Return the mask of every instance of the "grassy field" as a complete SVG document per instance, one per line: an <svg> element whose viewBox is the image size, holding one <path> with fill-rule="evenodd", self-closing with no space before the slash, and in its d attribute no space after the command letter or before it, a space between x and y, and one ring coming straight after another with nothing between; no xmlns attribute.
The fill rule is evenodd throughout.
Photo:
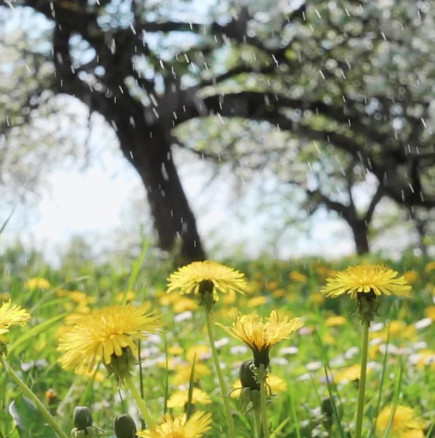
<svg viewBox="0 0 435 438"><path fill-rule="evenodd" d="M114 436L113 419L124 412L130 414L140 430L141 425L135 402L129 390L101 365L95 373L80 375L63 370L59 362L58 339L65 331L65 320L78 313L86 315L91 309L120 304L125 297L133 306L150 302L150 308L162 315L162 329L141 342L132 380L142 393L151 414L158 421L166 411L175 415L202 410L212 414L212 427L204 437L227 437L227 426L220 388L210 350L203 310L194 298L176 293L166 294L167 278L172 270L169 262L159 262L145 253L144 259L126 263L125 267L87 263L77 267L58 269L16 258L3 259L0 301L19 305L28 310L32 318L25 327L11 327L7 336L8 364L42 402L68 436L73 426L73 411L76 406L88 406L92 412L94 426L101 428L100 436ZM263 259L252 261L223 261L225 265L233 267L246 274L251 289L244 295L221 294L211 313L212 321L230 327L234 310L246 315L255 312L265 318L275 309L304 322L303 327L271 349L267 417L271 437L354 437L360 367L362 326L355 310L355 301L346 296L336 299L326 298L319 291L336 272L368 261L350 258L330 262L312 258L286 262ZM407 257L399 262L381 261L374 258L371 262L383 262L403 275L412 287L411 298L383 297L369 335L367 384L362 437L434 437L435 393L434 299L435 295L435 263L419 258ZM234 388L229 400L237 437L264 436L264 432L256 429L254 412L244 412L240 399L239 367L253 356L250 349L240 341L230 336L221 326L213 324L217 350L227 388ZM51 437L38 413L21 396L21 388L0 365L0 437ZM391 405L399 413L400 406L411 407L413 419L407 419L410 430L399 431L395 417L389 432L376 432L375 420L384 407ZM8 409L12 402L15 421L23 421L20 434ZM164 435L172 438L185 435Z"/></svg>

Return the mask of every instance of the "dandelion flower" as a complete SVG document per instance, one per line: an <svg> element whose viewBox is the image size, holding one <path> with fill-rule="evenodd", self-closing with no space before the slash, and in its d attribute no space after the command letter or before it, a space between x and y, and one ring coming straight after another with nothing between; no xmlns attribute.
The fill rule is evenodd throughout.
<svg viewBox="0 0 435 438"><path fill-rule="evenodd" d="M174 377L174 385L180 385L189 383L191 377L192 369L192 365L188 364L181 364L176 367L176 373ZM202 377L210 375L212 373L209 367L201 363L195 363L194 376L194 380L195 382L199 381Z"/></svg>
<svg viewBox="0 0 435 438"><path fill-rule="evenodd" d="M145 339L145 333L155 332L160 325L160 317L149 311L149 304L138 307L117 305L95 310L85 315L79 315L72 320L72 325L64 327L59 342L58 351L63 353L60 362L63 368L67 370L75 369L76 373L91 372L101 359L105 365L110 365L113 358L122 356L125 350L130 350L137 355L137 348L135 344L135 339Z"/></svg>
<svg viewBox="0 0 435 438"><path fill-rule="evenodd" d="M306 281L307 279L306 275L303 274L297 271L291 271L289 275L289 279L295 282L299 282L302 283Z"/></svg>
<svg viewBox="0 0 435 438"><path fill-rule="evenodd" d="M51 283L46 279L41 277L35 277L26 281L24 287L30 290L35 290L39 289L42 290L46 290L50 288L51 287Z"/></svg>
<svg viewBox="0 0 435 438"><path fill-rule="evenodd" d="M406 438L410 437L417 438L424 438L423 427L423 423L418 417L414 409L401 405L397 405L391 425L391 438ZM384 407L376 419L376 435L379 437L383 437L388 426L390 417L394 406L390 406Z"/></svg>
<svg viewBox="0 0 435 438"><path fill-rule="evenodd" d="M256 312L242 316L238 314L235 315L232 327L225 327L221 325L229 334L235 338L240 340L250 347L253 352L255 366L258 367L260 363L267 367L269 363L269 352L272 347L284 340L289 338L291 334L303 326L303 321L299 318L290 319L289 316L283 316L277 309L271 312L268 322L263 322Z"/></svg>
<svg viewBox="0 0 435 438"><path fill-rule="evenodd" d="M267 302L267 298L264 296L259 296L257 297L251 298L247 303L247 307L257 307L265 305Z"/></svg>
<svg viewBox="0 0 435 438"><path fill-rule="evenodd" d="M200 296L207 292L211 292L214 301L218 301L218 292L225 294L246 293L249 289L247 281L244 275L238 271L228 267L212 261L205 261L201 262L194 262L188 265L182 267L168 277L168 293L175 292L179 292L183 294L192 294Z"/></svg>
<svg viewBox="0 0 435 438"><path fill-rule="evenodd" d="M397 277L398 273L395 271L382 265L363 265L359 266L350 267L344 271L338 273L335 277L327 279L327 285L320 291L327 296L334 298L344 294L350 294L351 298L355 299L358 294L364 294L373 293L378 296L383 295L387 295L408 296L411 288L407 283L404 277Z"/></svg>
<svg viewBox="0 0 435 438"><path fill-rule="evenodd" d="M184 407L188 402L189 392L188 388L184 390L181 390L176 392L169 398L167 406L170 408L180 407ZM191 402L193 404L211 404L211 400L208 394L198 388L193 388Z"/></svg>
<svg viewBox="0 0 435 438"><path fill-rule="evenodd" d="M359 364L355 364L340 371L335 374L334 379L337 383L345 382L356 381L360 380L361 376L361 365ZM367 375L369 371L369 369L368 368L367 371Z"/></svg>
<svg viewBox="0 0 435 438"><path fill-rule="evenodd" d="M3 303L0 307L0 343L6 344L6 340L5 335L9 332L9 328L14 325L19 326L24 326L30 318L30 314L24 309L17 305L12 305L10 300Z"/></svg>
<svg viewBox="0 0 435 438"><path fill-rule="evenodd" d="M151 430L145 430L137 432L137 437L150 438L201 438L203 434L211 429L211 414L201 411L194 413L187 421L187 416L184 414L175 418L168 414L163 417L163 422L158 425L153 426Z"/></svg>
<svg viewBox="0 0 435 438"><path fill-rule="evenodd" d="M328 317L325 321L325 325L329 327L334 327L344 325L347 321L347 319L345 317L341 316L330 316L332 317Z"/></svg>

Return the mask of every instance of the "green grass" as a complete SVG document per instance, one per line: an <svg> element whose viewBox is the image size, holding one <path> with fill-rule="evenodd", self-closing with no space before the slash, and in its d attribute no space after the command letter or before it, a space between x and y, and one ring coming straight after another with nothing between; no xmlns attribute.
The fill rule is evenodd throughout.
<svg viewBox="0 0 435 438"><path fill-rule="evenodd" d="M88 262L75 272L64 269L53 269L37 259L26 264L18 257L2 258L3 275L0 280L1 299L8 299L28 309L32 316L29 327L12 327L8 335L9 363L32 390L47 406L68 435L73 426L72 415L75 406L86 405L90 407L95 425L103 429L105 436L113 436L113 419L124 412L132 413L140 428L133 399L102 366L93 379L62 370L58 362L57 333L65 316L76 311L79 304L60 291L82 291L92 302L87 306L98 307L121 302L129 289L136 291L133 303L138 304L148 301L164 315L164 335L152 336L141 345L143 391L151 412L157 418L163 415L168 397L180 388L174 381L176 363L190 366L187 357L190 347L207 344L204 316L200 309L187 313L177 313L165 293L166 279L171 272L170 263L160 263L143 249L143 260L126 262L124 266L106 264L99 266ZM256 311L262 316L268 316L271 310L276 309L304 319L304 328L287 340L274 347L271 352L271 372L287 382L287 389L277 393L269 399L268 414L272 437L302 438L321 435L328 431L331 437L352 437L359 382L332 382L332 377L345 368L360 363L361 326L350 299L327 299L322 302L318 292L331 272L362 262L357 259L346 258L332 262L311 258L282 262L264 258L254 261L227 261L223 262L244 272L253 285L253 293L247 296L238 296L233 303L227 303L224 297L216 304L213 317L222 324L231 325L230 310L237 309L241 314ZM384 298L376 322L385 325L370 336L369 361L363 437L374 437L374 423L377 412L390 403L413 407L423 421L427 436L433 436L435 380L434 323L420 329L416 323L426 317L426 308L434 305L435 271L426 269L428 260L407 257L398 262L384 261L401 273L412 270L416 272L411 299ZM213 372L196 380L196 385L211 396L212 405L189 405L190 412L201 409L213 414L213 428L205 437L225 437L225 414L219 397L220 392L211 357L198 355L195 361L206 365ZM239 365L252 357L251 353L219 327L214 326L219 354L228 387L238 379ZM21 393L13 381L0 368L0 438L18 436L8 410L10 403ZM254 424L252 415L242 413L238 398L230 398L238 437L253 437ZM24 282L33 277L43 277L51 283L50 289L29 291ZM330 327L326 324L328 316L343 315L347 320L342 326ZM387 334L387 320L404 322L404 326ZM432 349L432 364L419 362L421 353ZM252 308L254 297L266 296L266 303ZM44 395L50 387L58 396L49 402ZM177 414L183 412L182 408L167 410ZM134 378L139 389L139 371ZM384 353L388 339L389 354Z"/></svg>

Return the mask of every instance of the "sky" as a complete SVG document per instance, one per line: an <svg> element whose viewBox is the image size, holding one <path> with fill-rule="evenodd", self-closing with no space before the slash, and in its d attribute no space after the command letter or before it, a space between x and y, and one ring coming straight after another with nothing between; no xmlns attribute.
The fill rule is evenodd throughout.
<svg viewBox="0 0 435 438"><path fill-rule="evenodd" d="M41 250L50 261L57 263L59 253L73 235L81 235L92 239L98 236L106 241L101 250L106 247L113 231L129 227L131 232L136 232L139 219L131 216L137 212L132 205L145 203L145 193L140 180L135 171L123 157L116 144L100 149L102 155L84 170L79 168L61 168L50 173L46 178L46 183L41 187L39 202L34 206L18 205L2 237L9 244L18 238L27 244ZM293 257L305 254L331 255L331 246L335 257L353 252L352 240L344 238L332 243L335 235L345 232L342 222L331 220L324 215L308 235L302 235L296 229L288 234L288 242L283 241L273 250L269 245L267 234L271 227L268 215L255 211L258 200L255 190L250 191L239 201L234 199L232 186L228 185L228 176L224 174L213 182L211 186L206 185L210 171L206 163L178 156L180 176L197 219L199 231L207 248L217 255L226 255L236 251L250 257L254 257L265 251L282 258ZM7 217L7 211L2 211L1 222Z"/></svg>

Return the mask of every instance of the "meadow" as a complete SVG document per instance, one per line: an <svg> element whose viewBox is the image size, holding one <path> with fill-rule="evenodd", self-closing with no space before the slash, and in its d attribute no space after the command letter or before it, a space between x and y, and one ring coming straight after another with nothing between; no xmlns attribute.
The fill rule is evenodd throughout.
<svg viewBox="0 0 435 438"><path fill-rule="evenodd" d="M201 432L201 426L177 433L163 430L144 436L188 438L230 436L226 406L230 411L236 437L371 437L426 438L435 436L435 329L435 261L409 256L397 261L349 258L331 261L315 258L281 261L264 258L256 260L226 260L221 263L245 274L249 288L243 293L218 293L218 301L209 304L208 316L196 294L167 293L167 279L173 271L172 260L160 260L145 250L138 259L116 264L85 263L58 269L17 256L2 259L0 306L10 302L27 310L31 318L22 326L10 327L0 341L3 367L0 364L0 437L56 437L55 432L34 403L23 397L22 381L40 401L66 436L135 437L134 432L113 429L115 417L125 414L118 423L133 421L139 431L144 428L143 418L149 415L158 425L164 414L195 416L199 411L211 414L211 423ZM113 306L143 306L160 323L137 344L137 355L131 356L132 368L130 381L136 389L136 395L113 367L108 370L100 360L87 370L72 366L68 371L60 360L67 353L59 350L59 341L80 316L84 322L91 309ZM381 262L398 272L411 287L410 297L382 296L370 326L367 353L368 360L361 435L355 434L355 419L361 382L362 324L354 300L348 295L330 299L320 292L330 278L348 267ZM278 337L270 350L270 362L260 366L265 372L266 383L257 392L256 371L250 386L239 381L240 366L252 359L251 349L229 332L237 311L240 316L255 313L266 322L275 309L291 320L299 317L301 324L288 336ZM92 427L87 431L74 428L73 412L77 406L87 406L92 414ZM228 394L222 398L220 377L215 370L214 353L218 359ZM210 349L207 323L208 317L215 337L215 353ZM145 405L138 409L138 395Z"/></svg>

